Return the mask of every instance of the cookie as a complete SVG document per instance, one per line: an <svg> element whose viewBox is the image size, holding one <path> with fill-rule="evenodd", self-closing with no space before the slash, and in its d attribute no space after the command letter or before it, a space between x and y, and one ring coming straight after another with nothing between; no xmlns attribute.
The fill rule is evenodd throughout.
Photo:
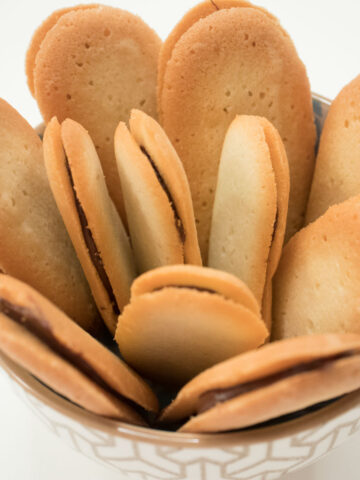
<svg viewBox="0 0 360 480"><path fill-rule="evenodd" d="M97 414L119 419L132 423L145 425L145 422L136 409L136 404L145 410L158 411L158 402L150 387L133 371L117 357L78 326L68 317L47 300L30 287L10 277L0 274L0 350L51 388L81 406Z"/></svg>
<svg viewBox="0 0 360 480"><path fill-rule="evenodd" d="M0 241L1 245L0 260L0 270L27 283L48 298L85 329L95 332L101 323L87 283L53 197L46 174L43 158L42 143L33 128L8 104L4 100L0 100L0 176L1 180L0 215Z"/></svg>
<svg viewBox="0 0 360 480"><path fill-rule="evenodd" d="M269 121L264 118L253 116L236 116L226 134L221 156L214 202L210 235L208 266L226 271L239 277L250 289L261 306L264 320L269 330L271 329L272 278L275 272L280 258L285 231L289 193L289 172L286 154L279 134Z"/></svg>
<svg viewBox="0 0 360 480"><path fill-rule="evenodd" d="M360 333L359 310L360 262L359 234L360 228L360 195L338 205L331 206L325 214L296 234L285 247L274 280L273 317L273 335L275 339L322 333Z"/></svg>
<svg viewBox="0 0 360 480"><path fill-rule="evenodd" d="M360 193L360 166L359 161L360 153L360 77L359 75L341 91L331 105L322 130L312 186L308 205L306 219L307 223L315 220L324 213L332 205L340 203Z"/></svg>
<svg viewBox="0 0 360 480"><path fill-rule="evenodd" d="M75 121L68 119L61 124L54 117L47 126L44 137L44 159L50 185L60 212L88 281L100 313L109 331L114 335L118 316L130 298L130 286L136 275L133 255L125 229L107 190L101 164L94 145L87 131Z"/></svg>
<svg viewBox="0 0 360 480"><path fill-rule="evenodd" d="M269 334L259 315L255 299L250 291L239 279L223 272L191 265L177 265L155 269L140 276L133 284L131 302L120 317L115 337L124 358L130 365L147 377L169 384L181 385L205 369L217 363L240 353L257 347L263 343Z"/></svg>
<svg viewBox="0 0 360 480"><path fill-rule="evenodd" d="M30 45L27 51L26 56L25 68L26 70L27 82L31 93L35 98L34 80L34 76L33 72L35 67L36 60L36 56L40 48L41 44L49 30L51 30L57 22L61 16L74 10L80 9L91 8L95 8L99 6L96 4L91 4L87 5L80 5L68 8L64 8L54 11L50 16L46 18L43 22L36 30L31 40Z"/></svg>
<svg viewBox="0 0 360 480"><path fill-rule="evenodd" d="M269 344L257 350L245 353L215 366L199 375L182 388L173 402L163 412L160 419L167 422L186 420L191 417L179 430L186 432L215 432L233 430L252 426L339 396L360 388L360 336L351 334L335 335L330 334L297 338Z"/></svg>
<svg viewBox="0 0 360 480"><path fill-rule="evenodd" d="M245 284L241 281L237 280L234 276L222 271L215 271L210 268L192 268L189 266L173 265L165 268L159 268L154 272L150 272L137 278L131 288L131 295L132 299L141 295L159 290L165 285L176 285L184 288L195 285L198 290L203 291L213 291L234 302L242 305L259 317L260 311L259 305L254 296Z"/></svg>
<svg viewBox="0 0 360 480"><path fill-rule="evenodd" d="M63 15L46 35L37 54L34 74L35 96L46 124L56 115L60 123L67 118L71 118L85 127L89 132L94 142L101 161L110 195L124 220L124 213L121 187L116 168L113 147L113 138L116 127L120 120L127 121L132 108L140 108L152 116L156 116L156 83L158 54L161 42L157 34L138 17L119 8L102 7L76 10Z"/></svg>
<svg viewBox="0 0 360 480"><path fill-rule="evenodd" d="M162 45L159 53L158 74L158 82L157 89L158 99L160 99L162 94L163 82L166 66L171 57L173 48L184 33L195 23L199 20L221 9L228 9L236 7L249 7L257 9L271 17L274 21L278 20L263 8L250 4L252 3L242 0L218 0L214 1L210 0L206 0L198 4L187 12L170 33ZM161 119L161 112L159 112L159 116Z"/></svg>
<svg viewBox="0 0 360 480"><path fill-rule="evenodd" d="M287 232L287 238L302 226L313 171L315 135L310 87L305 68L299 58L291 40L281 27L266 14L254 8L233 8L220 10L196 22L180 38L173 49L171 57L166 66L160 104L163 126L184 164L192 194L200 244L204 262L206 263L211 217L221 150L226 131L236 114L256 115L266 117L278 130L284 143L289 161L291 186Z"/></svg>
<svg viewBox="0 0 360 480"><path fill-rule="evenodd" d="M139 272L143 272L163 265L188 263L197 265L201 265L201 259L189 186L182 164L173 147L159 124L153 119L139 110L133 110L130 119L130 131L122 121L115 132L115 151L120 179L124 196L125 208L136 261Z"/></svg>

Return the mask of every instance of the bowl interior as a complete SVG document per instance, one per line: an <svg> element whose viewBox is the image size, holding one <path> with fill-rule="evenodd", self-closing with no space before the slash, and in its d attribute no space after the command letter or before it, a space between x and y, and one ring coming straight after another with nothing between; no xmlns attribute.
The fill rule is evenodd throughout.
<svg viewBox="0 0 360 480"><path fill-rule="evenodd" d="M120 422L100 417L85 410L59 395L12 361L0 352L0 364L14 381L24 389L26 393L31 394L48 406L84 425L115 436L125 437L134 441L148 442L161 445L171 445L186 448L198 446L202 447L213 447L239 444L246 445L289 436L308 429L317 427L346 412L358 406L360 402L360 390L335 401L330 402L314 411L310 409L297 416L286 416L282 422L273 422L249 429L232 433L212 434L190 434L165 431L133 426ZM331 101L317 94L313 94L313 105L315 121L319 138Z"/></svg>

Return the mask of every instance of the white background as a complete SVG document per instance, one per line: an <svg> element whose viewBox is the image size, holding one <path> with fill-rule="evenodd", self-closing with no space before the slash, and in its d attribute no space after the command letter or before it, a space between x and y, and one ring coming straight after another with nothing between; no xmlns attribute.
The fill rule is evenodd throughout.
<svg viewBox="0 0 360 480"><path fill-rule="evenodd" d="M259 0L258 4L267 8L279 18L283 26L289 31L306 66L313 91L333 99L341 88L360 72L360 2L356 0L305 0L300 1L282 0ZM6 377L0 374L0 480L62 480L66 478L81 480L121 480L119 474L106 470L75 453L45 430L15 396ZM0 95L14 106L32 124L37 125L41 120L37 107L28 90L24 72L24 58L32 33L45 17L57 8L71 5L70 1L58 0L0 0ZM315 465L301 472L290 475L286 480L336 480L343 478L354 480L359 478L360 462L358 447L360 439L360 435ZM138 14L164 38L189 7L198 3L193 0L120 0L105 2Z"/></svg>

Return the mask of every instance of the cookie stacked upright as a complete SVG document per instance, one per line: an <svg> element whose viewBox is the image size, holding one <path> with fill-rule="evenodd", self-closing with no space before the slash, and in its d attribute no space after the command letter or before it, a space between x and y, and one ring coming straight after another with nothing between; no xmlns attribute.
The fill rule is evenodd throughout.
<svg viewBox="0 0 360 480"><path fill-rule="evenodd" d="M271 123L264 118L253 116L236 116L227 131L220 160L213 212L209 246L209 266L234 274L244 281L253 292L261 308L263 319L271 332L272 279L279 263L284 239L289 197L289 168L284 146L278 133Z"/></svg>
<svg viewBox="0 0 360 480"><path fill-rule="evenodd" d="M313 221L326 212L331 205L338 204L360 193L360 77L359 75L341 90L331 105L321 134L313 181L308 205L306 218L307 222Z"/></svg>
<svg viewBox="0 0 360 480"><path fill-rule="evenodd" d="M38 104L46 124L56 115L60 123L67 118L77 121L87 129L94 142L101 161L110 195L124 221L125 217L120 182L116 168L113 144L114 131L120 120L127 121L132 108L140 108L152 116L156 116L156 80L158 55L161 43L158 35L138 17L121 9L102 6L85 7L58 12L56 24L48 21L45 27L46 35L35 35L29 51L36 53L34 62L28 61L29 82L33 87ZM39 47L39 36L43 38Z"/></svg>
<svg viewBox="0 0 360 480"><path fill-rule="evenodd" d="M0 222L4 233L0 269L29 283L89 330L98 324L98 314L64 226L72 242L99 312L129 367L105 349L34 290L8 276L0 275L0 350L51 387L92 412L142 425L144 410L157 411L156 396L131 368L171 391L188 382L160 417L165 421L188 420L182 431L222 431L245 427L354 390L360 386L359 336L357 291L359 196L331 209L324 216L295 235L282 252L284 240L302 226L314 162L315 133L308 78L290 38L270 13L243 0L208 0L189 11L162 45L156 34L136 16L119 9L91 4L55 11L35 33L27 58L28 83L47 124L43 142L45 169L42 160L41 143L33 130L8 106L0 104L1 167L4 173L0 206ZM329 114L329 123L352 132L358 127L353 99L344 114ZM319 189L327 180L328 166L338 163L320 155L311 197L315 204ZM337 334L283 341L283 337L329 332ZM330 128L319 151L332 153ZM271 334L282 341L262 347ZM274 309L272 285L276 273ZM347 91L359 89L355 81ZM272 330L272 309L276 326Z"/></svg>
<svg viewBox="0 0 360 480"><path fill-rule="evenodd" d="M109 196L99 158L91 138L81 125L69 119L60 124L55 117L49 122L44 135L44 155L48 177L53 194L90 286L99 310L111 334L115 333L118 316L129 300L131 284L136 274L133 256L128 238L121 220Z"/></svg>
<svg viewBox="0 0 360 480"><path fill-rule="evenodd" d="M85 329L95 333L100 324L98 314L82 271L53 198L49 185L44 164L42 144L34 129L5 101L0 100L0 179L1 186L0 209L0 238L1 242L0 265L1 272L16 277L32 286L52 301Z"/></svg>
<svg viewBox="0 0 360 480"><path fill-rule="evenodd" d="M199 8L192 14L184 18L162 48L160 59L158 98L160 119L184 164L191 188L201 250L206 263L211 220L221 150L226 131L237 113L264 116L276 126L285 145L290 167L290 198L287 228L287 238L301 227L303 223L314 163L315 129L313 118L310 87L304 66L300 60L291 39L274 18L260 9L246 6L239 2L240 8L228 8L231 2L206 2L207 7Z"/></svg>

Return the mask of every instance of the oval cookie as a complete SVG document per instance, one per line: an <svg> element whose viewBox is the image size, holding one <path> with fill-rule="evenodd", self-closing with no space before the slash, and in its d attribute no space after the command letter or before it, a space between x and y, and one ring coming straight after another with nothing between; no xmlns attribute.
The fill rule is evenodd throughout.
<svg viewBox="0 0 360 480"><path fill-rule="evenodd" d="M300 60L292 42L279 25L263 12L252 8L233 8L218 11L197 22L183 34L175 46L165 69L164 82L160 103L163 125L184 164L191 188L200 244L204 261L207 257L210 223L222 144L228 127L236 114L249 114L263 116L272 122L278 130L284 143L289 161L291 184L287 236L302 226L313 169L315 136L310 88L304 65Z"/></svg>
<svg viewBox="0 0 360 480"><path fill-rule="evenodd" d="M262 344L268 335L268 331L258 314L248 307L249 302L242 302L242 296L247 287L243 284L239 287L240 280L233 278L233 288L241 291L230 298L223 295L224 289L217 289L217 285L222 284L223 272L219 273L215 270L192 266L180 266L179 274L184 280L176 283L175 272L176 266L158 268L143 275L148 278L160 276L159 282L151 279L148 285L158 284L155 288L140 294L132 295L131 302L120 317L115 337L122 355L129 364L147 377L155 379L166 384L181 385L203 370L223 360L236 355L241 352L255 348ZM140 277L133 283L133 290L138 291L136 284L145 281ZM210 283L210 274L214 277L211 288L204 287L205 282ZM189 272L185 283L184 274L187 268ZM203 271L205 276L204 281L199 281ZM252 300L252 295L249 290L247 296ZM170 275L163 274L170 268Z"/></svg>
<svg viewBox="0 0 360 480"><path fill-rule="evenodd" d="M314 175L307 211L306 219L307 223L315 220L320 216L332 205L342 202L355 195L360 194L360 76L358 76L341 91L331 105L321 134L318 154L316 160Z"/></svg>
<svg viewBox="0 0 360 480"><path fill-rule="evenodd" d="M221 156L212 217L208 264L211 267L226 271L239 277L250 289L261 306L263 317L269 330L271 327L271 292L272 278L279 262L285 231L289 193L289 171L285 150L278 133L268 120L262 117L244 115L235 117L226 134Z"/></svg>
<svg viewBox="0 0 360 480"><path fill-rule="evenodd" d="M36 58L34 74L35 94L41 112L46 123L55 115L60 122L70 117L85 127L89 132L94 142L101 161L110 194L120 214L124 218L122 195L114 158L113 141L114 132L120 120L127 121L132 108L141 108L152 116L156 116L156 81L158 54L161 42L157 34L137 16L119 9L108 7L75 10L62 16L48 33L42 43Z"/></svg>
<svg viewBox="0 0 360 480"><path fill-rule="evenodd" d="M146 410L156 411L158 407L157 399L147 384L134 372L117 357L78 326L68 317L38 293L28 286L8 276L0 275L0 349L14 361L18 363L46 384L76 403L93 412L102 415L120 419L137 424L146 424L133 406L139 405Z"/></svg>
<svg viewBox="0 0 360 480"><path fill-rule="evenodd" d="M0 259L0 268L2 272L13 276L29 284L53 302L84 328L94 332L100 324L99 317L84 275L54 200L46 174L43 157L42 143L35 131L6 101L0 100L0 170L1 186L0 209L0 240L1 244Z"/></svg>
<svg viewBox="0 0 360 480"><path fill-rule="evenodd" d="M54 117L47 126L44 137L44 158L49 180L55 199L88 281L101 315L111 334L114 335L118 316L130 299L130 286L136 275L133 255L128 238L121 220L108 194L101 165L93 143L88 133L80 124L68 118L60 125Z"/></svg>
<svg viewBox="0 0 360 480"><path fill-rule="evenodd" d="M221 363L202 373L182 388L173 402L163 412L159 420L167 422L187 420L180 430L184 432L214 432L234 430L258 424L339 396L360 388L360 335L342 334L344 335L318 335L286 340L269 344L257 350L245 353Z"/></svg>
<svg viewBox="0 0 360 480"><path fill-rule="evenodd" d="M193 208L189 186L183 166L174 149L160 125L153 119L139 110L133 110L131 114L130 131L122 121L115 132L115 151L118 169L124 195L125 208L128 220L131 239L139 273L164 265L187 263L201 265L201 259L196 230Z"/></svg>
<svg viewBox="0 0 360 480"><path fill-rule="evenodd" d="M28 85L31 93L35 98L34 77L34 70L36 61L36 57L41 45L41 44L49 30L54 26L61 17L63 15L77 9L94 8L100 6L96 4L90 4L88 5L80 5L72 7L60 9L55 11L48 17L41 24L34 33L27 51L25 65Z"/></svg>
<svg viewBox="0 0 360 480"><path fill-rule="evenodd" d="M321 333L360 333L359 313L360 263L360 195L329 208L324 215L297 233L285 246L274 281L273 316L273 336L277 339Z"/></svg>

